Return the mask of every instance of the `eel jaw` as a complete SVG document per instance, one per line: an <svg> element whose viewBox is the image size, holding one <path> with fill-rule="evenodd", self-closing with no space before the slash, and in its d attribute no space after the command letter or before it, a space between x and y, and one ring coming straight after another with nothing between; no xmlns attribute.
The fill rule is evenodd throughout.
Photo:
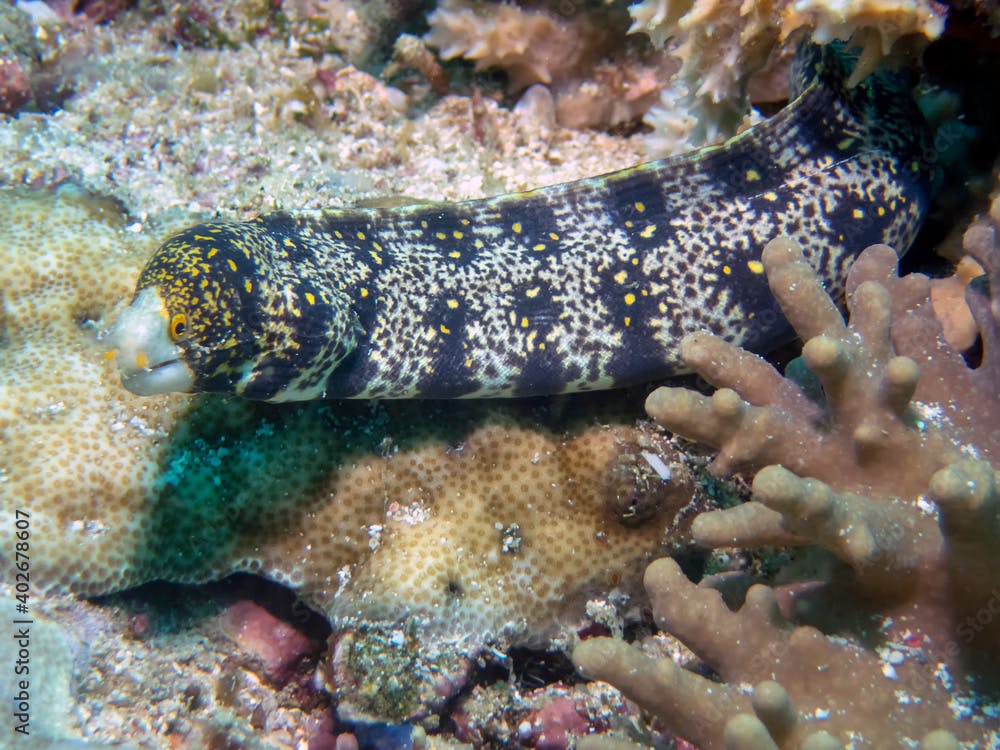
<svg viewBox="0 0 1000 750"><path fill-rule="evenodd" d="M129 307L125 309L106 340L110 348L115 351L123 384L126 389L137 395L145 396L171 392L190 392L194 384L194 375L182 358L182 351L170 338L168 332L168 315L158 291L152 287L147 287L138 294Z"/></svg>

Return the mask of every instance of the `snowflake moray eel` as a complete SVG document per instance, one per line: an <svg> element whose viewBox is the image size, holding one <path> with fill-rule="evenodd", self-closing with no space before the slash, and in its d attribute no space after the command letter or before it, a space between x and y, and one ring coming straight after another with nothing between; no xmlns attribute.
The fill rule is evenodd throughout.
<svg viewBox="0 0 1000 750"><path fill-rule="evenodd" d="M132 302L109 335L126 388L143 395L171 391L220 392L269 402L329 398L440 398L536 395L617 387L680 373L678 342L688 332L706 329L753 351L766 351L791 337L767 287L759 258L763 244L779 234L795 238L835 295L855 254L872 243L886 243L904 252L912 242L926 213L930 195L929 137L903 75L879 71L853 89L844 84L853 61L838 48L804 46L797 57L792 101L781 112L723 144L598 177L487 199L385 208L275 212L246 222L208 221L169 238L142 270Z"/></svg>

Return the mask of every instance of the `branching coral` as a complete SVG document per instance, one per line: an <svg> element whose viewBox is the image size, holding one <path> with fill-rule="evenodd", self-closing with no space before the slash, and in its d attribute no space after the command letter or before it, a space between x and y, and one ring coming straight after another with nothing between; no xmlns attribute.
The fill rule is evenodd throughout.
<svg viewBox="0 0 1000 750"><path fill-rule="evenodd" d="M715 470L754 469L778 463L811 480L800 480L774 467L758 474L754 484L758 503L698 518L693 531L700 542L713 545L790 541L789 534L828 547L853 567L861 585L874 594L921 610L922 627L944 644L963 616L976 612L990 596L992 584L987 569L997 554L989 551L998 534L989 460L996 461L1000 420L995 403L998 359L996 297L986 298L974 283L968 296L983 338L983 361L976 370L968 367L961 355L948 347L930 304L928 278L919 275L895 276L895 253L881 246L867 250L852 270L848 285L852 319L846 327L788 244L778 240L765 253L771 287L788 318L804 338L803 361L822 383L826 406L819 407L760 360L701 336L685 342L687 361L720 389L710 400L677 390L658 390L646 404L651 414L672 430L721 447ZM996 279L998 271L996 226L984 219L966 234L966 247ZM939 520L917 506L927 493L938 502ZM733 378L722 364L735 356L744 363L741 377ZM963 482L977 489L963 502L958 499ZM866 498L896 498L894 503L874 503ZM943 598L953 602L947 609L934 604ZM706 429L706 412L715 420Z"/></svg>
<svg viewBox="0 0 1000 750"><path fill-rule="evenodd" d="M673 561L665 558L650 566L645 577L657 622L683 640L715 669L726 685L688 671L665 659L653 659L619 639L591 639L578 645L573 658L586 676L617 684L631 698L658 715L678 734L703 749L841 748L853 741L852 747L887 748L923 741L922 748L941 747L929 743L948 735L955 749L954 735L970 741L983 737L983 725L957 719L952 712L953 691L945 670L916 658L904 658L887 677L887 664L875 652L826 636L810 626L794 627L780 615L773 591L762 584L751 588L741 609L733 613L723 603L718 592L691 584Z"/></svg>
<svg viewBox="0 0 1000 750"><path fill-rule="evenodd" d="M859 264L854 275L858 280L873 279L890 289L893 305L892 343L897 352L913 359L920 368L921 376L914 394L915 401L939 409L944 428L962 450L992 461L995 467L1000 459L1000 405L995 396L1000 378L1000 305L996 291L1000 272L1000 200L994 200L989 215L975 222L964 234L964 249L986 272L967 286L966 300L982 344L981 364L973 369L967 367L964 358L947 344L932 305L928 301L930 287L927 279L917 274L897 280L885 263Z"/></svg>
<svg viewBox="0 0 1000 750"><path fill-rule="evenodd" d="M988 272L991 294L971 283L968 298L983 341L982 363L973 370L948 346L934 316L926 277L895 275L896 254L882 245L867 249L858 259L848 284L849 323L845 323L794 244L780 238L767 245L762 258L771 288L786 316L805 341L802 360L821 386L821 395L810 395L763 360L701 333L683 340L684 361L720 390L708 398L680 388L657 389L647 401L648 413L669 429L720 448L714 471L755 470L752 503L699 515L692 528L695 540L706 546L811 545L825 548L850 568L854 590L842 595L851 606L889 616L876 638L878 650L792 624L780 616L772 588L753 586L739 612L728 611L717 592L690 583L671 560L657 562L647 570L646 583L659 625L685 642L729 684L722 685L645 656L620 641L595 639L579 645L573 657L586 675L610 681L665 720L676 732L704 748L886 747L908 742L929 748L979 742L997 727L958 693L975 685L975 674L999 657L1000 630L994 572L1000 563L1000 477L991 465L999 447L995 409L1000 313L1000 246L997 235L1000 200L987 218L966 232L965 246ZM756 685L751 695L739 685Z"/></svg>
<svg viewBox="0 0 1000 750"><path fill-rule="evenodd" d="M793 242L778 240L765 247L763 258L771 288L786 316L805 341L802 361L821 380L826 398L825 409L759 357L727 345L710 335L695 334L682 341L682 355L686 363L720 389L710 398L680 388L654 391L646 405L651 415L672 430L692 439L720 444L716 471L750 470L781 462L797 473L832 483L840 490L900 494L911 498L923 489L932 474L958 457L957 448L936 429L918 430L908 404L919 379L914 361L894 356L889 334L889 299L887 289L873 283L859 286L850 297L854 317L848 326ZM904 473L884 460L890 455L907 469Z"/></svg>
<svg viewBox="0 0 1000 750"><path fill-rule="evenodd" d="M946 343L930 303L928 278L918 275L895 277L896 253L885 247L870 248L857 262L848 280L852 321L846 325L793 242L775 240L763 251L771 288L784 313L804 340L803 362L824 386L825 407L814 402L792 381L784 378L761 358L726 345L711 336L695 334L682 341L682 355L687 363L720 389L710 399L680 388L656 390L647 403L648 412L670 429L693 439L720 444L715 466L717 472L758 468L783 461L794 472L830 482L836 489L913 498L926 487L931 474L960 457L962 445L972 442L985 458L999 450L990 396L997 352L992 340L996 324L979 316L986 344L983 366L973 371ZM992 251L982 246L976 251L985 259ZM973 287L973 303L983 308Z"/></svg>

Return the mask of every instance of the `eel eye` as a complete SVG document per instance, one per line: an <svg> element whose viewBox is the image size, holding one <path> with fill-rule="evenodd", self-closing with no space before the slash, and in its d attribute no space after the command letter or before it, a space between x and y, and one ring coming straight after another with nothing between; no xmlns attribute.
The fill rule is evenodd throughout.
<svg viewBox="0 0 1000 750"><path fill-rule="evenodd" d="M182 314L176 314L171 318L169 329L170 338L175 341L183 337L186 331L187 326L186 315Z"/></svg>

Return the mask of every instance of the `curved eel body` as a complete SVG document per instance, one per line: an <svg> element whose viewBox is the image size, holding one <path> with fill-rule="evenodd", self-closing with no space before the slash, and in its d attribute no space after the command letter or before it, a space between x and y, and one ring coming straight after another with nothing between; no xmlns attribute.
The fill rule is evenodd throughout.
<svg viewBox="0 0 1000 750"><path fill-rule="evenodd" d="M681 373L677 342L688 332L706 329L750 350L766 351L791 337L762 276L760 249L777 234L794 237L835 294L855 254L872 243L885 243L905 252L919 229L929 201L928 136L903 80L881 72L853 90L844 85L850 61L831 48L809 48L797 61L801 89L785 110L722 145L589 179L483 200L386 208L269 213L247 222L210 221L167 239L142 271L132 303L108 338L117 351L124 385L137 393L213 391L272 401L338 398L482 397L531 395L610 388Z"/></svg>

